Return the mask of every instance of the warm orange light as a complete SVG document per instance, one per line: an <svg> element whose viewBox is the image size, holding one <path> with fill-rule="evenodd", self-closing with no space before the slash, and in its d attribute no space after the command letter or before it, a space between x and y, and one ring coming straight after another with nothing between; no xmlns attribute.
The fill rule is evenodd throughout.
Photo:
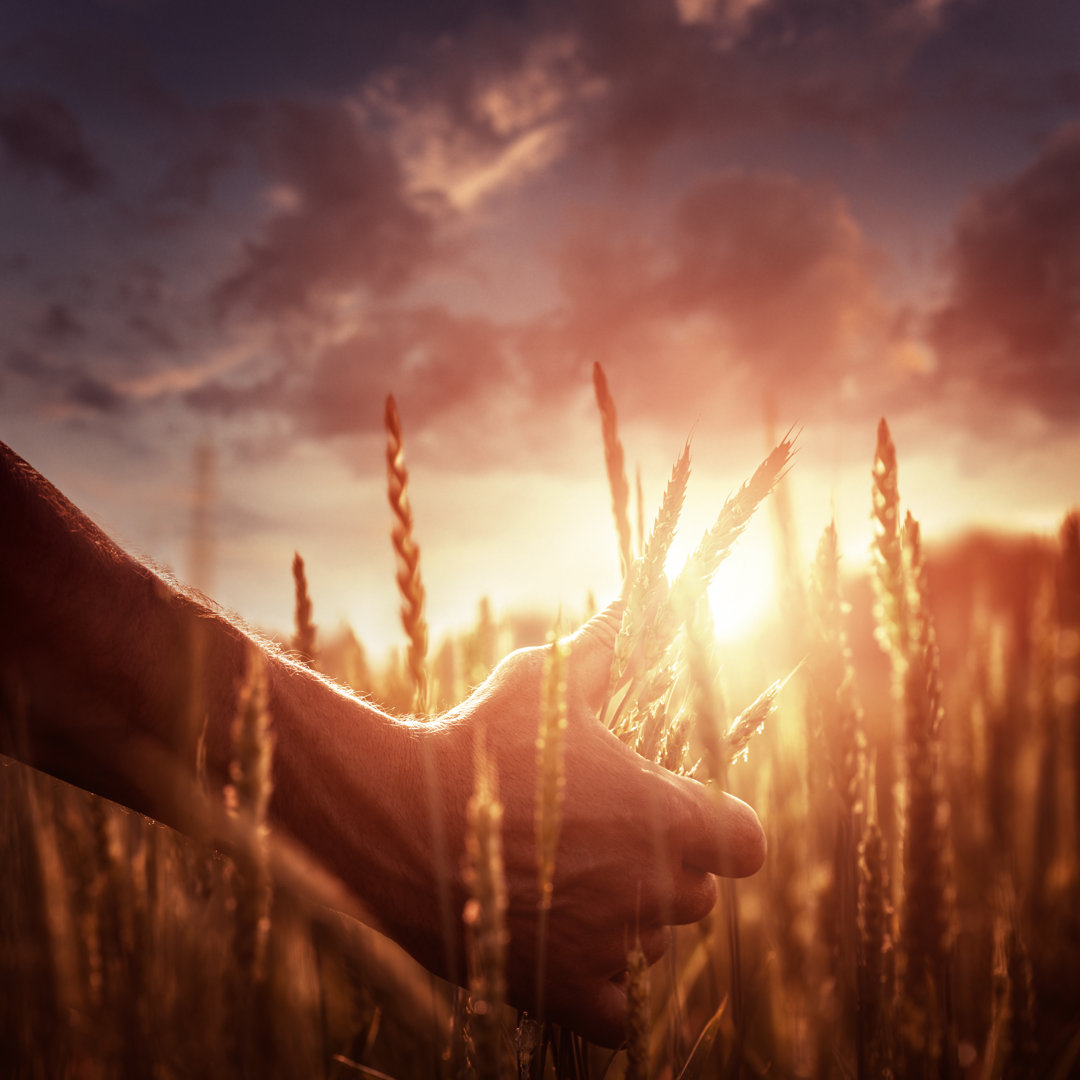
<svg viewBox="0 0 1080 1080"><path fill-rule="evenodd" d="M761 622L775 606L777 594L773 556L770 544L737 547L719 569L709 594L717 638L721 641L731 642L745 636Z"/></svg>
<svg viewBox="0 0 1080 1080"><path fill-rule="evenodd" d="M726 643L733 643L748 635L774 610L777 602L774 555L767 532L755 521L736 543L727 558L721 564L709 589L709 596L717 640ZM669 580L677 576L693 546L684 532L677 537L666 565Z"/></svg>

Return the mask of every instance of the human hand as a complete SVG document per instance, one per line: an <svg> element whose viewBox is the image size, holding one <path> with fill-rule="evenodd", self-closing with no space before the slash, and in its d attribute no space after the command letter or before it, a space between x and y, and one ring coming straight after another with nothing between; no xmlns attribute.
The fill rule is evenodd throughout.
<svg viewBox="0 0 1080 1080"><path fill-rule="evenodd" d="M744 876L757 871L765 856L765 836L752 809L734 797L673 774L637 756L599 723L596 717L606 689L619 615L611 608L585 625L572 637L567 679L568 720L565 741L565 790L555 862L554 891L547 932L545 996L547 1018L563 1023L599 1044L616 1045L625 1033L626 993L620 978L636 934L649 964L659 960L670 942L670 925L697 922L712 909L718 892L713 875ZM503 810L503 855L508 897L508 998L513 1004L535 1010L537 991L539 886L536 832L537 738L544 671L544 648L511 653L476 692L447 717L439 769L456 808L471 790L474 741L482 735L486 754L495 767ZM454 811L447 820L447 844L452 854L464 848L464 816ZM465 888L459 875L454 891L460 904Z"/></svg>

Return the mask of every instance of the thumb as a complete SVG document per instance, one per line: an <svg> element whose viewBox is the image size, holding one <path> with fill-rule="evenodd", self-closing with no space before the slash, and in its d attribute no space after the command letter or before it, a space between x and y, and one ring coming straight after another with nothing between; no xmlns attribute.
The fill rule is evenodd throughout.
<svg viewBox="0 0 1080 1080"><path fill-rule="evenodd" d="M704 786L697 782L688 780L683 782L693 804L690 817L683 834L683 863L699 870L731 877L744 877L755 873L765 861L767 841L755 811L747 804L714 785Z"/></svg>
<svg viewBox="0 0 1080 1080"><path fill-rule="evenodd" d="M581 626L568 640L570 648L568 689L583 696L590 708L597 712L604 702L610 677L615 641L621 624L624 602L620 599L613 602Z"/></svg>

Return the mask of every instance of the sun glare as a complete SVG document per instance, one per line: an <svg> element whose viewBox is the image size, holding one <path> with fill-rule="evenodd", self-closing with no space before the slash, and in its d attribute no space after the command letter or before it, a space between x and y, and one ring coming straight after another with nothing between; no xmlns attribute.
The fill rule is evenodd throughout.
<svg viewBox="0 0 1080 1080"><path fill-rule="evenodd" d="M724 641L732 641L741 638L756 627L775 606L776 596L775 568L770 544L759 544L752 547L738 546L721 566L709 591L709 595L717 639Z"/></svg>
<svg viewBox="0 0 1080 1080"><path fill-rule="evenodd" d="M755 534L742 536L718 570L708 592L717 640L724 642L734 642L744 637L757 627L775 607L777 600L776 573L773 551L765 522L752 522L747 532ZM680 534L673 546L666 568L670 581L678 573L693 546L686 534Z"/></svg>

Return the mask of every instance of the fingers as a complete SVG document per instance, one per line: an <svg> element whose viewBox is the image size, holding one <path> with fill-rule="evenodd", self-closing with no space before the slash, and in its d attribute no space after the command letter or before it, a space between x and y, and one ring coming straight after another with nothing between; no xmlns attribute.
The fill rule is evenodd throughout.
<svg viewBox="0 0 1080 1080"><path fill-rule="evenodd" d="M733 877L749 876L761 868L766 855L766 838L756 814L746 803L713 787L707 788L697 782L679 780L691 811L680 825L683 860L690 869ZM625 604L625 598L619 598L587 622L571 638L570 687L583 696L590 709L598 710L603 703L609 682L613 652ZM709 885L699 882L697 897L687 902L687 911L711 908Z"/></svg>
<svg viewBox="0 0 1080 1080"><path fill-rule="evenodd" d="M718 894L716 881L712 874L684 866L677 878L669 913L670 922L675 925L682 925L695 923L706 917L715 905Z"/></svg>
<svg viewBox="0 0 1080 1080"><path fill-rule="evenodd" d="M628 1004L625 983L609 979L600 984L596 989L594 998L581 1013L581 1023L576 1027L588 1040L602 1046L614 1048L624 1041L626 1036Z"/></svg>
<svg viewBox="0 0 1080 1080"><path fill-rule="evenodd" d="M615 642L621 621L624 604L621 599L615 601L584 624L570 638L570 684L574 691L582 695L591 710L597 711L603 703L610 675Z"/></svg>
<svg viewBox="0 0 1080 1080"><path fill-rule="evenodd" d="M687 865L699 870L731 877L744 877L755 873L763 864L766 853L766 838L755 811L744 802L715 787L707 787L688 780L684 784L692 811L683 827L683 859Z"/></svg>
<svg viewBox="0 0 1080 1080"><path fill-rule="evenodd" d="M566 1015L570 1017L569 1026L595 1044L614 1048L625 1040L627 1033L627 973L624 965L608 978L598 981L584 999L572 1004ZM671 944L671 930L665 926L654 926L640 931L638 942L647 964L650 968L665 955ZM628 955L621 957L620 962L625 965ZM627 955L634 943L630 941L626 950Z"/></svg>

